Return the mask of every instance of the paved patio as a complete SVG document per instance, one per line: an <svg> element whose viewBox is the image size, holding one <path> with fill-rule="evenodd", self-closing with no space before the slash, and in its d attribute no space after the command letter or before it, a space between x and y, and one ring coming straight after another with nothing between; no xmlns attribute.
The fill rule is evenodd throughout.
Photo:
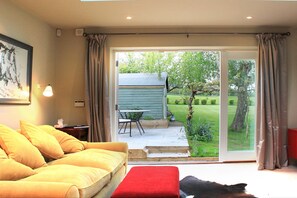
<svg viewBox="0 0 297 198"><path fill-rule="evenodd" d="M188 143L186 136L185 131L183 126L170 126L167 128L144 128L145 132L145 134L141 135L140 134L137 128L132 128L132 137L129 136L129 129L127 129L125 134L118 134L118 141L120 141L127 142L129 146L129 149L142 149L146 146L189 146Z"/></svg>

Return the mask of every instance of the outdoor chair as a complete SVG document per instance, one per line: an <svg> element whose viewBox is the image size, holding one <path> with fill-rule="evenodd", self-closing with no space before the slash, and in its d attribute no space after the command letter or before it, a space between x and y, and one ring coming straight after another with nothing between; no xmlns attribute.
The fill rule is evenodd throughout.
<svg viewBox="0 0 297 198"><path fill-rule="evenodd" d="M119 115L120 117L118 121L119 125L120 128L118 132L119 134L123 134L126 133L126 129L128 124L129 124L129 129L130 137L132 137L131 132L131 128L132 120L127 118L124 118L122 114L119 112ZM122 128L124 131L121 133Z"/></svg>
<svg viewBox="0 0 297 198"><path fill-rule="evenodd" d="M145 132L140 122L140 118L142 117L143 113L141 110L142 109L137 109L136 111L138 110L142 112L128 112L126 115L127 118L131 120L132 124L134 122L136 125L140 133L141 136L143 132L144 134Z"/></svg>

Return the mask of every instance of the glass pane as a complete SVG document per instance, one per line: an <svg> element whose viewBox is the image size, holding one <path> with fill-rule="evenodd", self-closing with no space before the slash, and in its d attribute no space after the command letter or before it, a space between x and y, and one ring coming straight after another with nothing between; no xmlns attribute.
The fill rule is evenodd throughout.
<svg viewBox="0 0 297 198"><path fill-rule="evenodd" d="M256 60L229 60L228 63L228 134L227 147L228 151L241 151L254 150L255 130L255 70Z"/></svg>

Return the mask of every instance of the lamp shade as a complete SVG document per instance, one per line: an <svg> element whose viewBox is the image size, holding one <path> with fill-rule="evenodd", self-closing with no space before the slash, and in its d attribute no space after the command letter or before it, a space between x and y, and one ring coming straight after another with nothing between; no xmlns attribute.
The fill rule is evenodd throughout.
<svg viewBox="0 0 297 198"><path fill-rule="evenodd" d="M47 85L43 92L43 94L45 97L49 97L53 96L53 92L52 87L49 83L49 85Z"/></svg>

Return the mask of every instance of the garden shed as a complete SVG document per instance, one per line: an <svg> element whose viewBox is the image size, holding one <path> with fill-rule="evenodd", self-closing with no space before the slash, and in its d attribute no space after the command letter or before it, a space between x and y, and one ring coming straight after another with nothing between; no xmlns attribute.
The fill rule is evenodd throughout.
<svg viewBox="0 0 297 198"><path fill-rule="evenodd" d="M144 109L149 111L144 113L143 118L146 119L166 119L167 111L167 96L168 80L167 73L163 72L162 71L161 75L154 73L123 73L119 74L119 79L118 102L120 110L127 109Z"/></svg>

